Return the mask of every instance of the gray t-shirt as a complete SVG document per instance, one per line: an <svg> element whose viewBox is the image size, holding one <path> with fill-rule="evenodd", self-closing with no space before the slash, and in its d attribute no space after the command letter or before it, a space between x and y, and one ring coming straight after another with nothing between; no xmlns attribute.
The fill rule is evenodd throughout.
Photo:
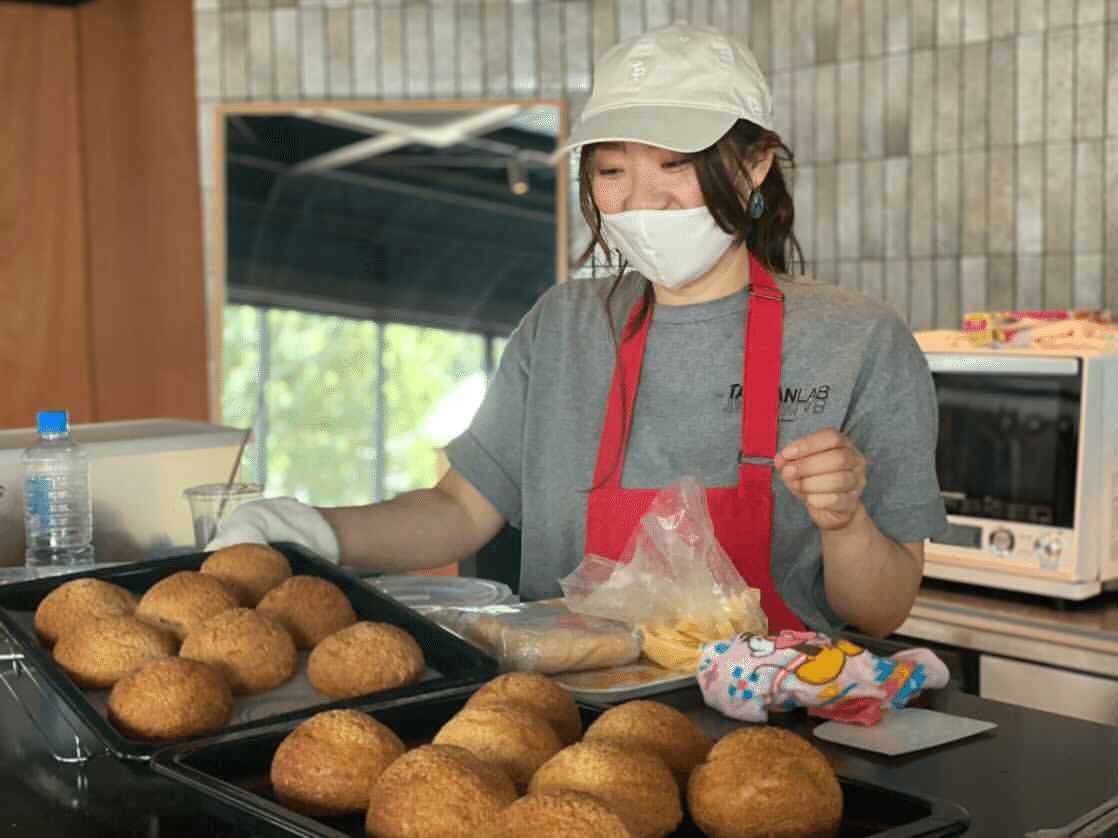
<svg viewBox="0 0 1118 838"><path fill-rule="evenodd" d="M545 293L512 334L482 404L468 430L448 445L448 459L522 534L521 597L531 599L561 595L558 579L572 571L583 558L587 502L616 354L603 301L611 280L570 280ZM923 355L907 327L889 306L831 285L777 277L786 298L778 447L827 426L844 431L868 459L864 505L879 529L899 543L917 542L942 530L946 523L934 467L937 414L931 377ZM706 487L735 485L741 421L742 351L748 295L743 291L718 301L684 306L656 306L648 339L622 480L623 488L660 488L686 475L700 478ZM834 632L842 623L825 599L820 534L801 504L774 474L773 577L778 591L806 626ZM622 320L644 280L630 274L616 299L614 321Z"/></svg>

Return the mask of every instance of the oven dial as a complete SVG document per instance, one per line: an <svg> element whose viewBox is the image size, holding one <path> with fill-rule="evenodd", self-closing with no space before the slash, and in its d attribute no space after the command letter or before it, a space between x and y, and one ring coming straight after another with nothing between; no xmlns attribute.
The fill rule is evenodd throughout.
<svg viewBox="0 0 1118 838"><path fill-rule="evenodd" d="M1004 558L1010 555L1014 546L1015 540L1013 534L1010 530L1002 528L992 531L989 536L989 548L991 553L1000 558Z"/></svg>
<svg viewBox="0 0 1118 838"><path fill-rule="evenodd" d="M1034 543L1034 555L1041 567L1053 568L1058 564L1063 548L1062 541L1059 535L1054 534L1037 537Z"/></svg>

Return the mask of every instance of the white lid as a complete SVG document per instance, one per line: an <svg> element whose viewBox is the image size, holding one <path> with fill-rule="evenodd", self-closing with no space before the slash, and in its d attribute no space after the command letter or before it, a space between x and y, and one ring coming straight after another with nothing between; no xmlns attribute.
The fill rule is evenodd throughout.
<svg viewBox="0 0 1118 838"><path fill-rule="evenodd" d="M424 613L443 607L479 607L510 602L516 599L509 586L496 581L470 577L447 576L396 575L375 577L368 579L377 589L414 610Z"/></svg>
<svg viewBox="0 0 1118 838"><path fill-rule="evenodd" d="M190 420L168 419L147 419L77 424L70 424L70 435L75 442L85 445L90 458L138 454L151 451L182 451L198 449L228 448L236 450L245 434L244 429ZM35 427L0 430L0 461L7 452L14 462L23 449L36 443L39 438Z"/></svg>

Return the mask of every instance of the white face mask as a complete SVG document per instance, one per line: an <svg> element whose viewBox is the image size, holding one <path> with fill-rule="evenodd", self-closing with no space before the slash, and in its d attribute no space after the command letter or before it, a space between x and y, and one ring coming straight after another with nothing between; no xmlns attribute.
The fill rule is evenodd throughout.
<svg viewBox="0 0 1118 838"><path fill-rule="evenodd" d="M733 236L725 232L716 222L706 206L681 210L632 210L601 215L603 232L609 245L619 250L626 261L651 281L669 289L679 288L710 270L733 243Z"/></svg>

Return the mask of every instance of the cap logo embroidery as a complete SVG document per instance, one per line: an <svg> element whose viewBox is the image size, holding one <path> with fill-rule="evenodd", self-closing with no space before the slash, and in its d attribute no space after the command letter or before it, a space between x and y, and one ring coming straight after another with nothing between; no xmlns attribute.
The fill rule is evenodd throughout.
<svg viewBox="0 0 1118 838"><path fill-rule="evenodd" d="M629 73L631 81L638 83L647 75L647 68L644 61L636 60L630 62L630 71Z"/></svg>

